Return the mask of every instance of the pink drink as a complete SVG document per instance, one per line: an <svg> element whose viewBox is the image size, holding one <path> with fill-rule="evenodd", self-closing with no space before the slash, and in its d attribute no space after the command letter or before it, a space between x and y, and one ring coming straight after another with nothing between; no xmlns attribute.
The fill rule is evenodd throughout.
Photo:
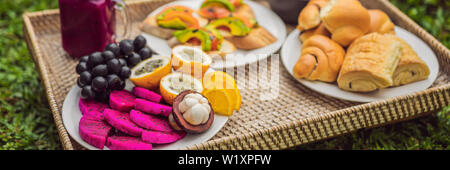
<svg viewBox="0 0 450 170"><path fill-rule="evenodd" d="M62 41L64 50L74 57L79 57L90 54L96 51L102 51L106 45L112 42L115 31L115 2L112 0L59 0L60 14Z"/></svg>

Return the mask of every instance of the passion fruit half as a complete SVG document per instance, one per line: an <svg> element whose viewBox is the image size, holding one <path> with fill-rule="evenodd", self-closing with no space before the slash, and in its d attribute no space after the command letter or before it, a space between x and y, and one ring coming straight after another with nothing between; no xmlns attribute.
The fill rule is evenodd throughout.
<svg viewBox="0 0 450 170"><path fill-rule="evenodd" d="M170 124L173 128L178 130L180 129L185 131L189 133L201 133L207 131L211 126L214 120L214 112L211 105L205 96L195 91L187 90L180 93L174 100L173 106L173 110L171 115L169 115L169 120ZM205 112L205 108L207 110L209 115L201 115ZM195 103L196 98L200 103ZM191 102L185 101L185 98ZM194 101L194 104L190 104L192 101ZM208 106L209 110L204 107ZM207 118L207 120L204 119Z"/></svg>

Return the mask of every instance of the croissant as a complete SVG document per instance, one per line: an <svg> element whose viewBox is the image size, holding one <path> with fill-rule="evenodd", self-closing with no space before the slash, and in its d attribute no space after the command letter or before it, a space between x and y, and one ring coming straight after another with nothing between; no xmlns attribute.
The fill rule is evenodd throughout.
<svg viewBox="0 0 450 170"><path fill-rule="evenodd" d="M402 39L394 35L392 35L393 38L400 42L402 47L400 60L398 65L392 77L393 81L393 86L398 86L407 84L418 81L427 79L430 73L430 72L429 68L421 58L419 58L417 54L412 48L409 44Z"/></svg>
<svg viewBox="0 0 450 170"><path fill-rule="evenodd" d="M369 10L370 18L370 26L369 33L376 32L383 34L387 33L388 34L395 34L395 30L394 29L395 26L392 22L387 14L380 10L375 9L373 10Z"/></svg>
<svg viewBox="0 0 450 170"><path fill-rule="evenodd" d="M323 7L320 13L320 17L325 26L332 34L332 39L340 44L344 47L348 46L356 39L364 35L369 31L370 23L370 16L368 10L362 6L358 0L330 0L327 6Z"/></svg>
<svg viewBox="0 0 450 170"><path fill-rule="evenodd" d="M358 92L369 92L388 87L393 85L392 76L400 60L401 48L402 48L400 42L390 36L377 33L371 33L359 38L349 47L337 80L339 88L349 91Z"/></svg>
<svg viewBox="0 0 450 170"><path fill-rule="evenodd" d="M332 82L336 81L337 76L341 67L345 54L345 50L338 44L327 37L322 35L314 35L306 40L303 45L301 55L293 70L294 76L299 79L304 78L310 80L318 80L326 82Z"/></svg>
<svg viewBox="0 0 450 170"><path fill-rule="evenodd" d="M311 36L316 35L323 35L329 37L331 36L331 33L325 28L324 24L320 24L317 28L312 29L303 31L300 35L299 38L300 41L303 42L310 38Z"/></svg>
<svg viewBox="0 0 450 170"><path fill-rule="evenodd" d="M298 24L297 28L301 31L308 30L316 27L321 23L320 14L320 10L328 4L329 0L310 0L306 6L303 9L299 15L298 20Z"/></svg>

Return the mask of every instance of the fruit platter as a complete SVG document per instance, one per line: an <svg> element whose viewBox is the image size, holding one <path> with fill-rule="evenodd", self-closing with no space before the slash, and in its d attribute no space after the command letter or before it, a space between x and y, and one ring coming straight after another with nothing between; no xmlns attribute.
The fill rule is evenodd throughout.
<svg viewBox="0 0 450 170"><path fill-rule="evenodd" d="M241 96L234 79L226 73L209 69L210 57L200 49L190 46L181 45L173 48L172 57L156 55L152 51L144 37L140 35L132 40L123 40L118 43L108 44L103 52L97 52L81 57L76 67L76 73L80 75L77 80L77 85L73 87L66 97L63 108L63 121L69 133L74 139L85 147L91 149L134 150L169 149L177 149L204 142L216 134L234 112L240 109L241 101Z"/></svg>

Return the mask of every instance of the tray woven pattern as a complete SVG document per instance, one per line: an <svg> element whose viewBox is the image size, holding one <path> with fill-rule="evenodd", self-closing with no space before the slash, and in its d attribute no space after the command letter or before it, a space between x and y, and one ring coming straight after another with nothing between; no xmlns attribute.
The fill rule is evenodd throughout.
<svg viewBox="0 0 450 170"><path fill-rule="evenodd" d="M227 73L236 74L240 71L245 71L245 77L236 79L242 94L242 109L233 115L222 129L211 140L183 149L283 149L344 134L360 129L374 127L414 118L440 109L450 104L450 73L447 66L450 62L450 51L433 37L386 0L360 0L369 9L380 9L386 12L396 24L415 34L429 44L437 55L441 68L438 78L431 88L424 91L408 95L371 103L363 104L345 101L322 95L311 90L298 83L285 69L279 60L273 60L274 56L263 62L256 63L237 68ZM84 149L69 136L63 124L61 116L62 104L70 88L75 85L77 76L75 72L76 60L66 54L62 48L59 21L59 10L48 10L44 11L24 14L24 29L26 41L41 77L58 131L64 149ZM132 37L138 34L137 25L142 20L153 10L172 0L141 0L129 2L130 18L133 25ZM265 73L257 72L258 68L271 70L278 69L278 74L266 76L257 76ZM262 79L257 77L266 77L269 79Z"/></svg>

